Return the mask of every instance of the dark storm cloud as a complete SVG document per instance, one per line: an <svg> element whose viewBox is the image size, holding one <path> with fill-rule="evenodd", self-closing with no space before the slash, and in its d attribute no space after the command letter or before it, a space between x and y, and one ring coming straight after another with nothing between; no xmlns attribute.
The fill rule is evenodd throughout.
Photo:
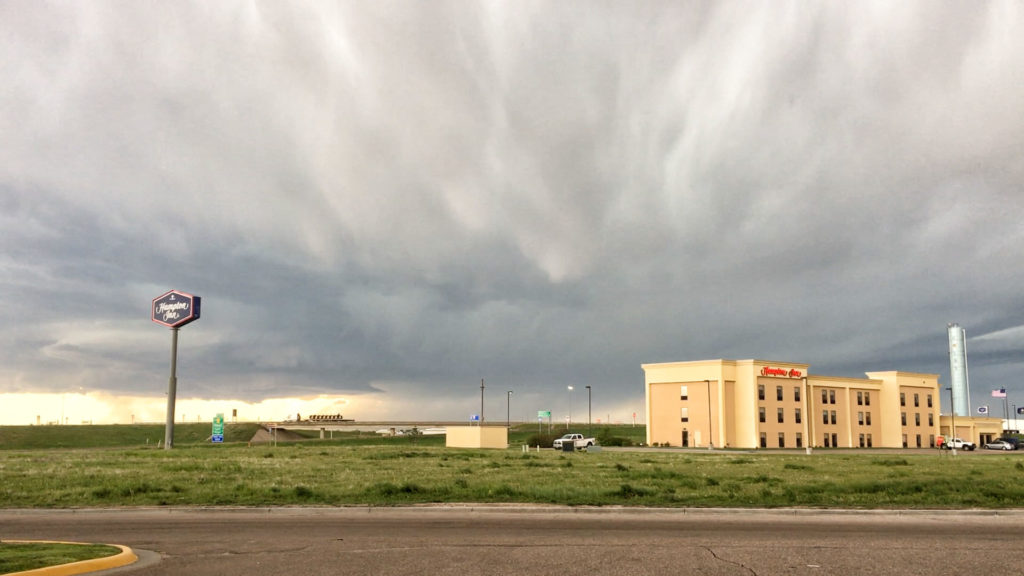
<svg viewBox="0 0 1024 576"><path fill-rule="evenodd" d="M2 375L7 390L59 390L84 384L112 391L162 393L168 335L145 320L150 299L173 287L203 296L204 318L182 331L183 377L198 396L248 396L381 391L421 400L425 416L462 417L481 377L541 408L566 401L565 386L592 384L607 411L640 407L643 362L750 357L808 362L816 373L857 376L871 369L947 373L945 323L957 321L968 330L972 382L977 389L1007 385L1024 361L1022 281L1024 184L1024 43L1016 32L1024 18L1017 3L995 2L965 7L928 4L564 3L106 4L54 5L14 2L0 5L0 201L4 248L0 256Z"/></svg>

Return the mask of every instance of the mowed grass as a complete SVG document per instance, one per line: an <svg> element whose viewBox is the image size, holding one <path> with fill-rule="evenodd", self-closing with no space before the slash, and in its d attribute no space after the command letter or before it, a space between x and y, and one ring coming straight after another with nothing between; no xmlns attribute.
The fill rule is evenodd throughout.
<svg viewBox="0 0 1024 576"><path fill-rule="evenodd" d="M0 542L0 574L7 574L82 561L112 556L122 553L120 549L112 546L97 544L47 543L26 543Z"/></svg>
<svg viewBox="0 0 1024 576"><path fill-rule="evenodd" d="M121 447L134 446L155 446L164 441L165 429L163 424L138 424L134 425L80 425L58 426L0 426L0 450L26 449L75 448ZM174 446L207 443L212 431L211 422L199 423L175 423ZM240 423L225 425L225 442L242 442L250 440L260 426L255 423Z"/></svg>
<svg viewBox="0 0 1024 576"><path fill-rule="evenodd" d="M139 449L0 451L0 508L163 506L402 505L426 503L524 503L584 506L737 507L924 508L1024 508L1024 459L1016 455L876 454L870 452L758 454L732 452L696 453L679 451L564 453L551 450L523 453L518 447L507 450L447 449L433 440L394 439L375 445L347 445L342 441L310 441L277 446L203 445L179 447L172 450Z"/></svg>

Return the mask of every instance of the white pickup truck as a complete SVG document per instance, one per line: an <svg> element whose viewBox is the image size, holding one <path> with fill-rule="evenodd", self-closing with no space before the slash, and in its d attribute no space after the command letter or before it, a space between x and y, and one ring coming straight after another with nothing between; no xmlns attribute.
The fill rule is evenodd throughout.
<svg viewBox="0 0 1024 576"><path fill-rule="evenodd" d="M951 438L942 444L943 449L960 449L970 451L975 450L976 444L972 442L963 440L959 438Z"/></svg>
<svg viewBox="0 0 1024 576"><path fill-rule="evenodd" d="M569 433L553 441L553 447L557 450L563 449L563 444L571 441L574 445L575 449L585 449L595 444L595 438L585 438L583 434L575 433Z"/></svg>

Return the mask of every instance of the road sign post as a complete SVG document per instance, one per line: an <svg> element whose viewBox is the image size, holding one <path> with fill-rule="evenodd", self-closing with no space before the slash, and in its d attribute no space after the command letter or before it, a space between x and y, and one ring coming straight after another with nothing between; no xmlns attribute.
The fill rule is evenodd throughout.
<svg viewBox="0 0 1024 576"><path fill-rule="evenodd" d="M224 440L224 417L222 413L218 413L214 418L212 424L211 443L222 443Z"/></svg>
<svg viewBox="0 0 1024 576"><path fill-rule="evenodd" d="M540 423L544 418L548 418L549 428L550 433L551 423L550 421L551 417L551 412L548 410L539 410L538 412L539 430L540 433Z"/></svg>

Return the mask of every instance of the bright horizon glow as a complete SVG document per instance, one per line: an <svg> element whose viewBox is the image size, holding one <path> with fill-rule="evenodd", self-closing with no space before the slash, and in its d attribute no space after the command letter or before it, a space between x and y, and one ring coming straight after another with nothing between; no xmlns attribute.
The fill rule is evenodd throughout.
<svg viewBox="0 0 1024 576"><path fill-rule="evenodd" d="M166 397L134 396L118 396L102 393L40 393L0 394L0 425L113 424L166 423ZM175 422L210 422L217 413L223 414L226 421L281 421L298 414L340 414L344 416L358 404L365 404L372 409L375 403L370 397L353 403L348 397L332 395L320 395L308 397L267 398L257 402L229 399L178 398L175 405ZM237 410L237 417L232 417L232 410Z"/></svg>
<svg viewBox="0 0 1024 576"><path fill-rule="evenodd" d="M268 398L256 402L233 399L177 398L174 422L210 422L217 413L223 414L227 422L281 422L300 414L305 418L314 414L340 414L357 422L413 421L441 420L457 421L448 402L437 402L435 406L421 398L404 398L384 391L379 393ZM166 423L166 396L124 396L98 392L64 393L0 393L0 426L100 424ZM629 424L643 422L642 412L635 401L616 405L595 407L593 411L594 425L605 423ZM512 411L512 420L529 423L536 422L537 408L521 406ZM504 422L506 414L504 405L499 405L487 420ZM568 410L553 410L553 424L564 425L562 417ZM583 406L583 421L574 418L574 425L585 424L587 408ZM232 410L237 410L237 417L232 418Z"/></svg>

